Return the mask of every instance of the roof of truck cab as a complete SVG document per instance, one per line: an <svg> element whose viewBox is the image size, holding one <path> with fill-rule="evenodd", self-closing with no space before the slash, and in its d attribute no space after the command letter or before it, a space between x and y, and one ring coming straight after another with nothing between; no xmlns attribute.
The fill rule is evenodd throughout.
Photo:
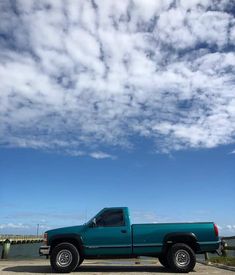
<svg viewBox="0 0 235 275"><path fill-rule="evenodd" d="M106 208L102 208L105 209L128 209L128 207L104 207Z"/></svg>

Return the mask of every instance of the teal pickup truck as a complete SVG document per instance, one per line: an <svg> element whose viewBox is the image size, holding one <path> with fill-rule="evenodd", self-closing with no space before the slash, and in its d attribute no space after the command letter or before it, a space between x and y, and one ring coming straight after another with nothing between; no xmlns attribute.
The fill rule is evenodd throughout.
<svg viewBox="0 0 235 275"><path fill-rule="evenodd" d="M210 252L216 252L220 244L217 227L213 222L193 223L163 223L141 224L130 224L129 212L127 207L116 207L114 208L105 208L98 213L95 217L83 225L55 229L45 232L44 237L44 241L45 245L40 247L39 254L49 256L52 268L56 272L67 273L72 271L82 263L84 259L111 258L132 258L140 256L146 256L157 257L162 265L171 269L175 272L189 272L193 270L196 262L195 258L195 254Z"/></svg>

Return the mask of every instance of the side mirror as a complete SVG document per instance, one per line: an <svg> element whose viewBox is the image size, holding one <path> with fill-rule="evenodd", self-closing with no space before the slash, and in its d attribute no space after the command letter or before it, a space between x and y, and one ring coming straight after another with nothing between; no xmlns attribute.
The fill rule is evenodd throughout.
<svg viewBox="0 0 235 275"><path fill-rule="evenodd" d="M91 223L91 227L93 228L97 226L96 223L96 218L94 218Z"/></svg>

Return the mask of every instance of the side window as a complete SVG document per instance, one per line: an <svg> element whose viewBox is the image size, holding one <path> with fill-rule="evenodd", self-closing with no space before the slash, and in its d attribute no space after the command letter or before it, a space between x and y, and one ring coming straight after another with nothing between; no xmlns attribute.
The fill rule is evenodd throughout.
<svg viewBox="0 0 235 275"><path fill-rule="evenodd" d="M99 217L97 217L96 221L96 225L102 227L109 227L124 226L125 224L124 219L123 210L119 209L117 210L107 210L102 213Z"/></svg>

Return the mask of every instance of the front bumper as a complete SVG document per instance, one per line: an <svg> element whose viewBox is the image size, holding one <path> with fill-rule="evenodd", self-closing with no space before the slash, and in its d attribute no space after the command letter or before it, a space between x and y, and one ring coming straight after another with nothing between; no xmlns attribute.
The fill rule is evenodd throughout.
<svg viewBox="0 0 235 275"><path fill-rule="evenodd" d="M42 256L48 256L50 253L50 246L41 246L39 249L39 255Z"/></svg>

